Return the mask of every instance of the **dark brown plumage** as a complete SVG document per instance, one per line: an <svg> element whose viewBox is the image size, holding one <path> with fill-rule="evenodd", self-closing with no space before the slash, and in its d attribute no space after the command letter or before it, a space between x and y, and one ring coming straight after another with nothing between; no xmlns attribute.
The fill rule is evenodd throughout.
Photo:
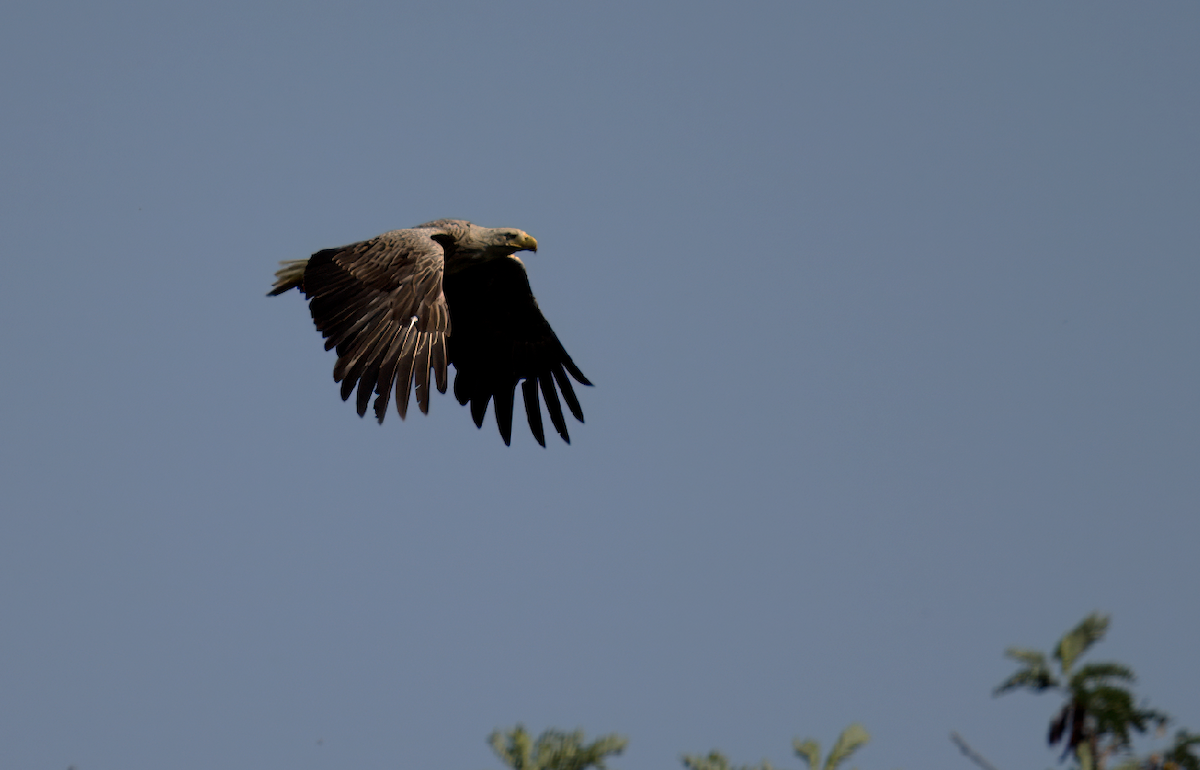
<svg viewBox="0 0 1200 770"><path fill-rule="evenodd" d="M591 385L566 352L537 306L522 262L513 255L519 250L536 250L538 242L522 230L479 227L463 220L436 220L408 230L391 231L370 240L314 253L310 259L282 263L271 296L297 287L308 298L314 323L338 357L333 373L345 401L357 387L356 408L361 417L374 394L374 415L382 422L394 390L398 412L403 420L413 393L422 412L428 413L430 372L440 393L447 390L447 364L455 365L454 393L460 404L468 405L476 426L481 426L489 401L493 402L497 425L506 444L510 444L516 385L520 382L529 425L537 443L546 446L538 395L540 390L553 426L564 441L570 442L559 394L576 420L583 421L582 410L567 374L583 385Z"/></svg>

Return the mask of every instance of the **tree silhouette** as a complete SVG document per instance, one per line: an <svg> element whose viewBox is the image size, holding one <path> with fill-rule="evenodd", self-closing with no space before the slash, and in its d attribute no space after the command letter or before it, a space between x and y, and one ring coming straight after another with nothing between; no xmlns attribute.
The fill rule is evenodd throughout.
<svg viewBox="0 0 1200 770"><path fill-rule="evenodd" d="M1152 727L1162 728L1170 719L1162 712L1137 706L1128 687L1135 679L1132 669L1112 662L1084 664L1074 671L1075 664L1085 651L1104 636L1110 621L1106 616L1091 614L1059 641L1051 657L1058 662L1058 673L1054 672L1045 655L1038 651L1022 648L1009 648L1005 654L1024 665L994 690L995 696L1016 689L1028 689L1038 693L1053 689L1063 693L1067 699L1049 725L1048 745L1064 745L1060 761L1073 754L1083 770L1090 770L1110 756L1131 751L1132 732L1144 733Z"/></svg>
<svg viewBox="0 0 1200 770"><path fill-rule="evenodd" d="M821 755L819 744L812 738L801 741L797 738L793 742L794 751L805 763L810 770L835 770L858 749L870 740L870 736L861 724L855 723L842 732L826 759L824 766L820 764ZM721 752L713 750L707 756L685 755L682 759L683 765L689 770L775 770L770 761L764 760L757 765L732 766Z"/></svg>
<svg viewBox="0 0 1200 770"><path fill-rule="evenodd" d="M1200 734L1190 733L1186 730L1180 730L1176 733L1172 746L1163 753L1155 752L1143 760L1131 759L1117 767L1116 770L1200 770L1200 759L1195 752L1200 748Z"/></svg>
<svg viewBox="0 0 1200 770"><path fill-rule="evenodd" d="M1109 758L1126 755L1112 770L1200 770L1200 734L1178 731L1170 748L1139 758L1132 755L1132 738L1153 728L1163 732L1171 719L1164 713L1138 704L1129 688L1136 679L1130 667L1111 662L1077 664L1090 647L1102 639L1109 625L1108 617L1092 613L1060 639L1050 656L1029 648L1008 648L1004 653L1022 666L994 690L994 696L1022 688L1039 694L1054 689L1064 697L1064 702L1049 723L1048 744L1063 747L1060 762L1073 755L1081 770L1103 770ZM618 734L608 734L586 744L583 731L565 732L549 728L534 740L521 724L508 732L494 731L488 741L499 758L512 770L607 770L606 758L621 754L629 741ZM815 739L793 740L793 749L809 770L837 770L871 738L861 724L854 723L841 733L822 765L821 748ZM706 755L683 755L681 759L686 770L776 770L767 759L755 765L733 765L724 754L714 749ZM950 738L968 758L983 770L996 769L955 732Z"/></svg>
<svg viewBox="0 0 1200 770"><path fill-rule="evenodd" d="M614 734L602 736L589 744L584 744L584 734L581 729L569 733L551 729L544 731L535 742L522 725L518 724L514 729L506 733L495 731L489 736L489 744L504 763L513 770L585 770L593 767L599 770L606 770L605 760L608 756L619 755L627 745L627 738Z"/></svg>

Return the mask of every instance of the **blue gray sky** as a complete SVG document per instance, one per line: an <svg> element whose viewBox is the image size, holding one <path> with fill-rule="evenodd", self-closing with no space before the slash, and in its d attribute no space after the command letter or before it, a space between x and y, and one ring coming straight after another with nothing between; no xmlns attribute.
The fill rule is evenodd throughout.
<svg viewBox="0 0 1200 770"><path fill-rule="evenodd" d="M736 760L794 767L793 736L831 740L856 719L873 734L860 768L969 767L946 737L956 729L1002 770L1053 765L1043 739L1053 700L989 693L1013 668L1001 655L1008 644L1046 648L1091 610L1113 614L1112 631L1095 656L1132 664L1151 703L1200 730L1196 543L1200 472L1200 8L1193 3L503 3L17 2L6 4L0 29L0 211L7 362L0 383L0 767L33 769L497 768L484 736L516 722L630 736L621 770L678 767L679 754L720 748ZM327 354L299 295L265 299L276 263L442 216L529 230L542 247L526 261L542 309L594 387L580 392L587 423L543 450L518 423L511 449L447 395L429 413L376 425L339 400Z"/></svg>

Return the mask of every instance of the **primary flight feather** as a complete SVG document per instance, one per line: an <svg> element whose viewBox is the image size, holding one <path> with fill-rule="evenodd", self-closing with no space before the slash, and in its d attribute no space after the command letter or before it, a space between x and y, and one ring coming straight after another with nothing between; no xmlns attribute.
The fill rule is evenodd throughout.
<svg viewBox="0 0 1200 770"><path fill-rule="evenodd" d="M374 414L382 422L394 391L397 413L404 419L412 394L423 414L428 412L431 372L439 392L447 390L447 364L455 366L454 393L460 404L468 405L476 426L481 426L490 400L503 441L510 443L516 386L520 383L529 426L537 442L545 447L539 391L556 432L570 443L560 397L576 420L584 421L581 408L567 373L582 385L592 385L572 361L539 309L517 251L537 251L537 241L525 232L510 228L484 228L462 220L442 219L410 229L391 231L366 241L317 252L308 259L283 262L269 297L297 288L307 297L315 326L338 356L333 372L344 401L357 389L356 407L362 417L374 395Z"/></svg>

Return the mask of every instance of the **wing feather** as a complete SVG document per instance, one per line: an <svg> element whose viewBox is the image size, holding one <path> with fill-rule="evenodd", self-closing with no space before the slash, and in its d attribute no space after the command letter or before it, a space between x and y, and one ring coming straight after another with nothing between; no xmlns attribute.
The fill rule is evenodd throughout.
<svg viewBox="0 0 1200 770"><path fill-rule="evenodd" d="M563 440L569 443L569 435L559 398L550 375L542 374L538 379L544 399L554 427Z"/></svg>
<svg viewBox="0 0 1200 770"><path fill-rule="evenodd" d="M374 406L374 410L378 421L382 423L391 397L392 387L396 374L397 361L407 336L407 329L402 328L397 331L381 361L379 377L376 384L377 397Z"/></svg>
<svg viewBox="0 0 1200 770"><path fill-rule="evenodd" d="M335 365L334 376L335 381L341 379L352 384L358 381L370 362L377 346L387 333L396 331L394 327L385 323L377 323L355 339L349 350L339 358Z"/></svg>
<svg viewBox="0 0 1200 770"><path fill-rule="evenodd" d="M540 407L537 392L537 381L533 379L526 379L522 384L522 390L528 421L534 437L541 446L545 447L545 439Z"/></svg>
<svg viewBox="0 0 1200 770"><path fill-rule="evenodd" d="M438 335L433 341L431 360L431 365L436 377L436 387L440 393L446 393L448 385L446 340L444 335Z"/></svg>
<svg viewBox="0 0 1200 770"><path fill-rule="evenodd" d="M490 397L490 393L472 399L468 399L470 403L470 411L477 428L481 428Z"/></svg>
<svg viewBox="0 0 1200 770"><path fill-rule="evenodd" d="M418 387L417 400L423 411L428 411L428 384L431 366L438 384L446 383L448 358L445 352L445 337L450 329L450 315L442 285L445 251L433 237L437 231L416 229L389 232L370 240L314 253L304 271L301 287L308 298L315 325L325 338L325 348L337 350L334 379L340 383L343 401L357 388L356 409L363 417L372 393L376 394L375 414L382 423L394 382L398 413L404 418L413 384Z"/></svg>
<svg viewBox="0 0 1200 770"><path fill-rule="evenodd" d="M550 370L562 393L563 398L566 402L569 409L574 417L582 423L584 420L581 407L570 381L564 372L562 367L555 367Z"/></svg>
<svg viewBox="0 0 1200 770"><path fill-rule="evenodd" d="M538 307L531 291L523 263L514 257L467 265L445 275L444 287L454 329L447 341L449 360L456 368L454 391L459 402L470 405L473 420L480 426L489 401L494 402L498 427L507 444L510 440L513 403L517 384L523 381L523 398L531 430L538 439L542 424L536 389L540 386L551 420L562 439L570 443L558 395L559 390L574 418L583 421L582 410L567 374L583 385L591 385L568 355Z"/></svg>
<svg viewBox="0 0 1200 770"><path fill-rule="evenodd" d="M498 387L494 393L494 411L497 424L501 435L506 445L511 445L512 422L516 385L514 381L512 388Z"/></svg>
<svg viewBox="0 0 1200 770"><path fill-rule="evenodd" d="M430 341L427 335L419 335L416 344L416 349L414 354L413 387L418 405L422 413L427 414L429 406Z"/></svg>
<svg viewBox="0 0 1200 770"><path fill-rule="evenodd" d="M406 418L411 392L411 384L413 379L415 336L410 330L407 334L402 355L400 359L395 387L397 411L402 420Z"/></svg>
<svg viewBox="0 0 1200 770"><path fill-rule="evenodd" d="M386 297L374 296L361 303L351 299L349 305L331 317L330 322L338 331L327 338L325 345L326 350L337 348L338 356L344 356L350 349L360 332L380 322L380 317L387 309L384 304ZM330 299L336 302L337 296Z"/></svg>
<svg viewBox="0 0 1200 770"><path fill-rule="evenodd" d="M393 325L384 326L381 334L366 359L367 363L359 379L358 393L356 407L360 417L364 416L372 393L377 390L377 386L381 365L393 339L401 330Z"/></svg>

